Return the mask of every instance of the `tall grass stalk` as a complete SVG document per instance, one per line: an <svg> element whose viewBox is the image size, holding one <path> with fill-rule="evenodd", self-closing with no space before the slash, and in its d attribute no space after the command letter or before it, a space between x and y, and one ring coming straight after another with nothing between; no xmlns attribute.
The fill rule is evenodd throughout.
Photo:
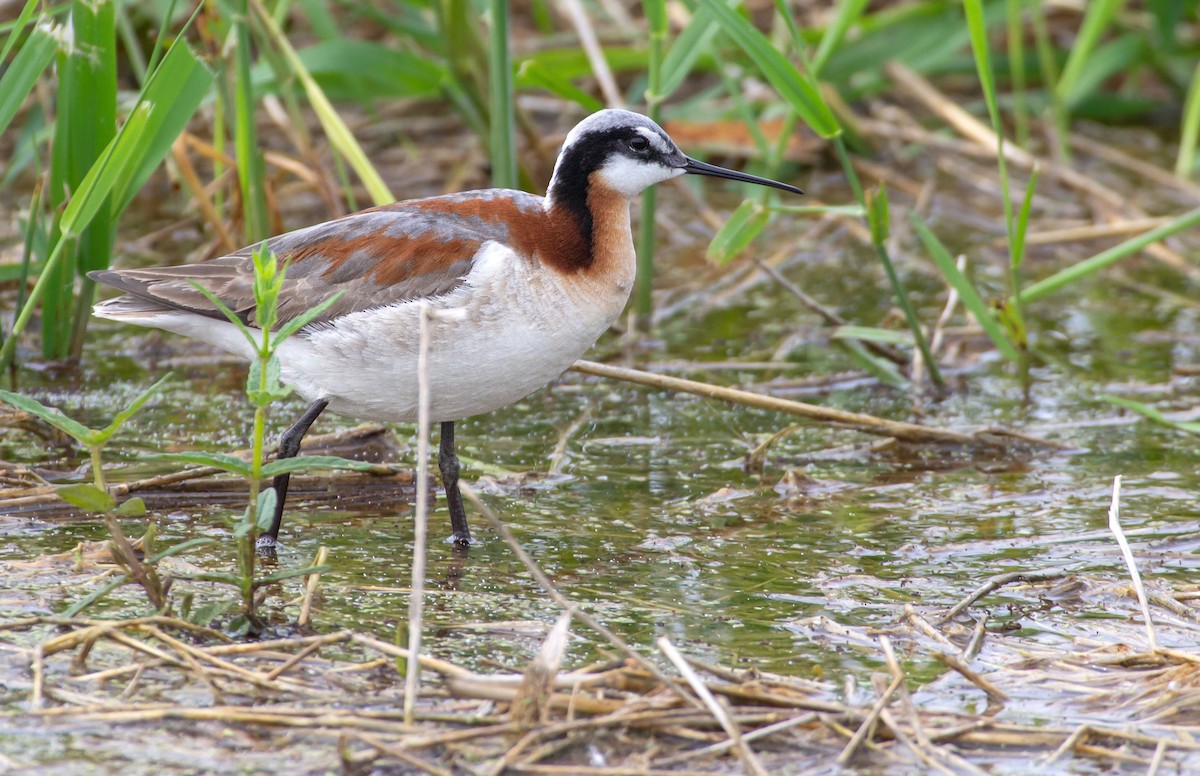
<svg viewBox="0 0 1200 776"><path fill-rule="evenodd" d="M389 204L396 199L340 115L330 102L324 91L305 66L270 12L262 5L261 0L247 0L261 22L269 40L283 56L293 73L302 85L316 115L334 149L345 158L365 186L375 205Z"/></svg>
<svg viewBox="0 0 1200 776"><path fill-rule="evenodd" d="M1018 364L1022 386L1029 392L1029 365L1026 344L1026 329L1019 297L1020 281L1019 271L1024 251L1025 224L1028 220L1033 191L1036 185L1036 176L1032 177L1027 191L1025 204L1021 209L1022 219L1018 224L1010 192L1010 180L1004 148L1005 139L1003 121L999 110L994 77L990 57L984 13L981 0L963 0L975 63L993 130L997 140L996 155L1001 188L1002 209L1009 250L1009 272L1010 294L1015 303L1001 311L1004 320L1008 322L1011 338L1017 346L1020 357Z"/></svg>
<svg viewBox="0 0 1200 776"><path fill-rule="evenodd" d="M507 0L489 0L491 26L488 54L489 114L489 140L493 186L500 188L516 188L518 184L515 136L515 115L513 85L513 71L510 55L508 4Z"/></svg>
<svg viewBox="0 0 1200 776"><path fill-rule="evenodd" d="M250 10L249 0L240 0L237 14L232 21L233 53L233 97L235 148L238 178L241 192L246 243L255 243L270 236L267 210L264 163L257 139L255 105L251 79Z"/></svg>
<svg viewBox="0 0 1200 776"><path fill-rule="evenodd" d="M112 2L93 3L76 0L71 7L70 20L71 42L59 50L56 116L50 170L49 205L59 212L114 136L116 103L115 10ZM72 340L82 349L82 330L86 325L93 287L89 281L80 289L81 305L76 304L76 278L87 270L107 267L112 249L113 229L109 218L100 218L83 230L55 266L43 271L51 273L42 298L41 339L43 357L55 360L73 355Z"/></svg>
<svg viewBox="0 0 1200 776"><path fill-rule="evenodd" d="M1190 179L1194 171L1198 143L1200 143L1200 65L1197 65L1189 86L1183 112L1179 151L1175 167L1175 175L1182 179Z"/></svg>
<svg viewBox="0 0 1200 776"><path fill-rule="evenodd" d="M643 191L636 253L637 257L634 309L637 315L643 322L647 322L652 311L652 292L654 273L654 263L656 202L655 186ZM648 56L647 82L644 95L648 116L657 123L661 117L661 104L665 96L662 92L662 68L668 25L664 0L644 0L643 9L647 20L649 49Z"/></svg>
<svg viewBox="0 0 1200 776"><path fill-rule="evenodd" d="M70 258L76 244L98 216L110 223L115 223L134 196L161 161L210 88L213 78L187 46L179 35L141 91L133 109L121 128L86 171L81 180L74 186L58 220L58 232L51 242L52 246L26 303L18 312L9 336L0 349L0 368L13 362L16 344L50 285L62 281L63 268L71 266ZM66 155L67 150L55 144L54 153Z"/></svg>
<svg viewBox="0 0 1200 776"><path fill-rule="evenodd" d="M1054 46L1051 39L1042 0L1031 0L1030 15L1033 30L1039 68L1044 91L1050 98L1049 110L1055 130L1054 134L1056 158L1069 163L1071 156L1071 149L1069 139L1069 116L1067 108L1058 88L1059 75Z"/></svg>
<svg viewBox="0 0 1200 776"><path fill-rule="evenodd" d="M1086 82L1085 75L1089 67L1093 66L1091 56L1119 10L1125 5L1126 0L1090 0L1085 6L1085 14L1060 78L1055 86L1056 95L1068 107L1072 106L1086 95L1080 87Z"/></svg>
<svg viewBox="0 0 1200 776"><path fill-rule="evenodd" d="M418 385L417 452L417 486L414 525L413 560L412 564L408 619L408 658L405 674L405 692L403 706L405 724L412 724L416 699L419 693L421 667L419 658L423 632L423 612L429 497L430 384L428 362L432 312L426 303L420 302L419 309L417 380Z"/></svg>
<svg viewBox="0 0 1200 776"><path fill-rule="evenodd" d="M1013 102L1012 110L1017 144L1024 148L1028 148L1030 133L1025 59L1024 31L1022 25L1023 0L1006 0L1007 50Z"/></svg>
<svg viewBox="0 0 1200 776"><path fill-rule="evenodd" d="M882 184L871 196L866 198L865 205L872 243L914 338L914 342L921 356L933 384L940 390L946 387L935 357L932 353L919 321L908 297L907 291L899 277L892 262L886 245L890 231L890 217L886 189ZM835 140L843 150L839 153L844 154L844 145L840 137Z"/></svg>
<svg viewBox="0 0 1200 776"><path fill-rule="evenodd" d="M739 46L755 64L761 74L800 118L820 136L833 144L857 201L866 213L877 255L884 267L897 302L903 311L916 345L928 366L930 378L938 388L944 388L944 382L904 287L892 263L886 245L875 238L886 238L887 230L886 194L882 192L870 203L866 197L847 150L841 126L822 95L811 69L799 70L760 32L747 20L718 0L702 0L703 6L711 12L721 27ZM856 5L851 3L838 8L847 18L836 27L830 26L833 34L843 34L853 21ZM802 57L803 52L794 41Z"/></svg>

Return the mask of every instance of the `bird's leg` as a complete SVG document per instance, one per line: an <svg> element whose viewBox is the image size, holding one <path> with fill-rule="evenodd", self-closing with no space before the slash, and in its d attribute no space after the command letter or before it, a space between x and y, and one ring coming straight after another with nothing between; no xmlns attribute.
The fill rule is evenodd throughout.
<svg viewBox="0 0 1200 776"><path fill-rule="evenodd" d="M298 454L303 437L328 404L328 400L321 399L314 402L293 425L281 435L277 460L294 457ZM272 483L276 496L276 503L272 522L268 531L258 537L256 545L261 550L273 550L277 542L291 474L284 473L276 476Z"/></svg>
<svg viewBox="0 0 1200 776"><path fill-rule="evenodd" d="M455 453L454 432L454 421L443 421L441 425L439 457L438 461L449 509L452 528L451 540L459 547L470 546L471 539L462 498L458 485L460 466Z"/></svg>

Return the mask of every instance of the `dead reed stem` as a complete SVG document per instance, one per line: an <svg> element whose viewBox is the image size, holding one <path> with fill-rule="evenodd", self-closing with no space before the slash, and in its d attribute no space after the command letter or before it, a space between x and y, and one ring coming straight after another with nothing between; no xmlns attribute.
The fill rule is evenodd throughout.
<svg viewBox="0 0 1200 776"><path fill-rule="evenodd" d="M1114 477L1111 503L1108 515L1109 527L1116 539L1132 580L1139 604L1143 614L1149 650L1155 652L1159 648L1146 594L1138 568L1131 549L1120 523L1120 508L1121 474Z"/></svg>
<svg viewBox="0 0 1200 776"><path fill-rule="evenodd" d="M766 772L758 758L743 738L739 727L726 710L717 700L675 646L665 637L660 637L657 642L659 648L674 665L728 735L732 744L737 750L746 769L757 776L766 776Z"/></svg>
<svg viewBox="0 0 1200 776"><path fill-rule="evenodd" d="M789 414L853 429L869 434L896 438L907 442L923 444L950 444L971 447L995 447L1000 443L978 435L889 420L860 413L848 412L685 379L650 373L645 371L581 360L574 363L570 370L583 374L625 381L659 389L687 393L757 408Z"/></svg>
<svg viewBox="0 0 1200 776"><path fill-rule="evenodd" d="M305 590L297 623L298 627L304 627L309 624L314 596L319 586L321 573L309 574L305 579ZM326 562L328 555L328 549L321 545L311 565L320 566Z"/></svg>

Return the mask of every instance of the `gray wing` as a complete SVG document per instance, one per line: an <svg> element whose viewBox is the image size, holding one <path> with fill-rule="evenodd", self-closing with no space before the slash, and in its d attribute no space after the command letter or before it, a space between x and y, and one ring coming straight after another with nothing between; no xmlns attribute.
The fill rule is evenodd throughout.
<svg viewBox="0 0 1200 776"><path fill-rule="evenodd" d="M280 235L265 241L280 262L288 262L279 308L279 324L285 323L343 290L343 296L312 323L327 322L349 313L399 302L438 296L452 291L465 281L480 247L489 240L505 240L509 236L502 222L480 217L480 205L501 195L520 210L540 206L541 199L522 192L499 192L492 190L410 201L359 212L332 221ZM136 314L161 310L182 310L224 321L223 313L193 286L193 281L207 289L247 324L254 325L253 265L251 255L258 244L219 258L196 264L157 268L93 271L88 277L128 293L111 312Z"/></svg>

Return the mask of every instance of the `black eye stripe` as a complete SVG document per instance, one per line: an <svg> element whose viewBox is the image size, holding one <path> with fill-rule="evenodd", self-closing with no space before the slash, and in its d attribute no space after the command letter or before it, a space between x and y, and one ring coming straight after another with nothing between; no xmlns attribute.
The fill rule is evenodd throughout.
<svg viewBox="0 0 1200 776"><path fill-rule="evenodd" d="M628 144L630 148L636 151L641 151L646 150L649 146L649 141L644 137L639 135L630 139Z"/></svg>

